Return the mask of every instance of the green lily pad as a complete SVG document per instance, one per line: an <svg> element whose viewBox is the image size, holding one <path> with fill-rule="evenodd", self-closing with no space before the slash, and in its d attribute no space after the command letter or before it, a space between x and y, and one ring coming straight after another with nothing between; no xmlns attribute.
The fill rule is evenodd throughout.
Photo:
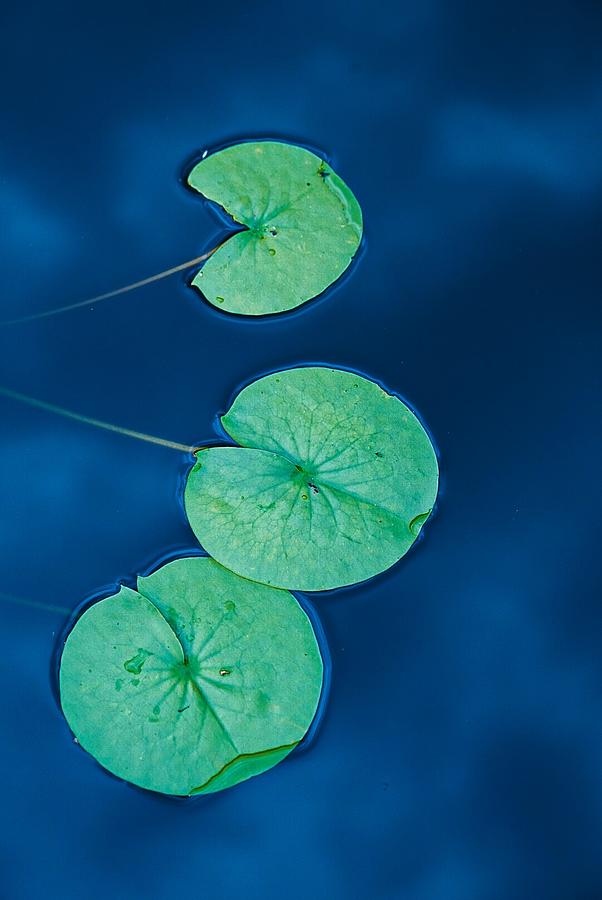
<svg viewBox="0 0 602 900"><path fill-rule="evenodd" d="M66 640L60 667L60 694L63 711L78 742L110 772L139 786L167 794L186 795L215 792L267 770L290 753L306 733L315 714L321 692L323 667L318 645L309 618L291 594L244 580L206 557L192 557L171 562L148 577L138 578L138 592L126 587L89 608L77 622Z"/></svg>
<svg viewBox="0 0 602 900"><path fill-rule="evenodd" d="M212 447L197 451L197 460L188 477L185 494L186 511L193 530L206 551L223 565L245 577L279 587L310 591L330 589L359 582L386 570L408 551L432 510L438 490L438 465L433 445L418 419L405 404L371 381L348 371L319 367L286 370L262 378L242 390L221 422L225 430L241 447Z"/></svg>
<svg viewBox="0 0 602 900"><path fill-rule="evenodd" d="M207 198L221 205L236 222L247 227L227 240L208 260L192 282L212 304L223 310L244 315L270 314L292 309L321 293L341 275L349 265L360 244L362 233L361 209L352 192L328 164L306 149L281 142L262 141L236 144L207 157L193 167L188 178L189 184Z"/></svg>

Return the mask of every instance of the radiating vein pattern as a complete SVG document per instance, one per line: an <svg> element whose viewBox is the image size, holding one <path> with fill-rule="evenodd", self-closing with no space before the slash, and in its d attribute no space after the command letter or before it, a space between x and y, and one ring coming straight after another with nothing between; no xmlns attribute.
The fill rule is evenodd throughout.
<svg viewBox="0 0 602 900"><path fill-rule="evenodd" d="M267 375L242 390L222 420L223 427L240 447L211 447L198 451L196 463L189 476L185 496L186 509L192 528L205 549L217 560L240 575L263 583L293 590L323 590L358 582L385 570L407 552L434 507L438 486L438 465L433 445L419 420L402 401L373 382L350 371L322 367L303 367Z"/></svg>

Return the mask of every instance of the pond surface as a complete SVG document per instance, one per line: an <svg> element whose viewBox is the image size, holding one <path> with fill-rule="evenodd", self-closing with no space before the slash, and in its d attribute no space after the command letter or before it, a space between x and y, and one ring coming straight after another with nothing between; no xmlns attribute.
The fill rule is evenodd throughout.
<svg viewBox="0 0 602 900"><path fill-rule="evenodd" d="M3 717L0 894L4 900L208 897L256 900L316 897L397 900L593 900L602 896L602 611L599 570L599 257L602 156L600 152L600 8L588 3L482 5L477 3L332 4L293 11L269 0L261 6L109 3L94 11L62 3L7 8L1 15L2 137L0 148L0 319L36 312L110 290L195 257L213 245L224 224L179 181L188 161L204 149L243 137L277 136L320 148L359 197L366 222L365 251L336 289L292 315L254 322L223 315L203 302L180 275L94 307L0 331L0 385L114 424L192 445L212 436L212 422L243 382L276 368L317 361L366 372L399 393L423 416L441 452L442 483L438 510L417 547L395 569L365 585L313 597L332 655L332 690L320 730L311 747L259 778L200 802L180 802L135 790L108 775L72 742L53 693L53 651L70 609L171 555L197 548L179 501L188 457L0 398L0 506ZM50 605L56 610L10 603L7 595Z"/></svg>

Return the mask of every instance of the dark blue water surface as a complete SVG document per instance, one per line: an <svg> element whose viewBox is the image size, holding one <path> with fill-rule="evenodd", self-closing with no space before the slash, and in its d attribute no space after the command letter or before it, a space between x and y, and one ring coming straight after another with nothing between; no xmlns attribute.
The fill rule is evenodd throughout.
<svg viewBox="0 0 602 900"><path fill-rule="evenodd" d="M2 602L2 686L0 896L4 900L207 897L239 900L373 898L411 900L598 900L602 895L602 592L600 588L600 240L602 233L602 8L599 3L336 2L325 5L106 2L99 6L40 3L6 5L1 13L0 318L41 311L137 280L202 253L224 225L179 181L186 161L203 149L238 138L271 135L320 147L358 195L366 221L366 251L335 291L293 315L252 322L221 314L200 300L180 275L95 308L0 331L0 384L100 419L186 443L211 438L213 420L242 382L273 369L316 360L367 372L407 398L426 421L441 451L442 485L438 513L417 548L388 574L348 590L313 597L332 653L332 692L314 745L261 777L199 803L176 802L134 789L107 775L72 740L53 695L51 657L67 614ZM177 499L187 456L95 429L0 398L0 529L3 593L72 610L85 598L149 567L166 553L184 553L197 547Z"/></svg>

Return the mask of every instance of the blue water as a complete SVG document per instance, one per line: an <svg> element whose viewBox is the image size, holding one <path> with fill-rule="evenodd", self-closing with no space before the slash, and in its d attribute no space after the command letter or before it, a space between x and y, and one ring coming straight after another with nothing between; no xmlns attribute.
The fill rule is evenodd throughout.
<svg viewBox="0 0 602 900"><path fill-rule="evenodd" d="M598 900L602 895L602 615L599 533L601 427L599 397L602 65L600 55L602 8L596 3L331 3L326 6L112 2L94 8L62 2L5 6L0 16L1 121L0 162L0 319L40 311L135 281L202 253L224 226L179 180L185 163L203 149L241 137L278 136L320 147L357 194L366 222L366 251L338 289L294 315L255 322L225 316L201 301L179 276L93 308L0 331L0 385L133 429L192 444L211 436L211 424L240 384L270 369L318 360L367 372L403 395L422 415L440 448L443 481L438 513L416 550L385 576L344 591L313 597L332 653L332 690L322 726L312 746L263 776L195 805L134 790L106 774L72 742L52 691L53 648L68 614L2 602L1 900L214 897L224 900L324 897L337 900ZM177 500L187 457L0 399L0 592L67 609L173 554L197 547Z"/></svg>

